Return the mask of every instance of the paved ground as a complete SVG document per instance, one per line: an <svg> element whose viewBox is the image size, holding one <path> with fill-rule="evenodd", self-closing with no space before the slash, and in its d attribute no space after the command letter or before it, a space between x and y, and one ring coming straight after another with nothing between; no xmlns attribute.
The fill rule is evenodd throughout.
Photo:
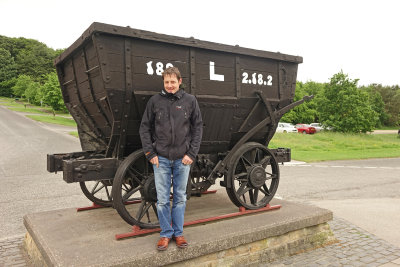
<svg viewBox="0 0 400 267"><path fill-rule="evenodd" d="M305 164L287 164L281 168L281 181L278 190L278 195L284 199L294 201L299 201L308 203L332 210L335 216L341 217L400 248L400 231L398 231L400 223L400 158L392 158L390 159L380 159L335 161Z"/></svg>
<svg viewBox="0 0 400 267"><path fill-rule="evenodd" d="M279 267L288 266L293 267L300 266L298 267L329 266L333 267L348 266L366 266L370 267L374 266L387 267L400 267L400 248L397 247L384 240L379 238L363 229L356 226L341 218L336 217L330 222L330 226L339 242L332 245L278 260L271 263L254 265L262 267L266 266ZM31 265L25 254L21 251L21 247L23 236L0 240L0 266L17 266L31 266Z"/></svg>
<svg viewBox="0 0 400 267"><path fill-rule="evenodd" d="M276 266L365 266L400 266L399 253L400 232L398 226L400 222L400 189L400 158L395 159L384 159L284 165L281 169L281 181L277 196L284 199L309 203L331 209L334 213L335 217L331 225L341 243L274 262ZM69 185L62 181L62 175L47 174L45 155L49 153L76 151L80 150L78 140L64 133L70 130L53 126L46 126L23 117L0 106L0 179L2 184L0 191L0 266L25 266L19 247L25 230L22 224L22 216L27 213L61 208L87 205L87 201L76 184ZM327 261L316 263L322 259Z"/></svg>
<svg viewBox="0 0 400 267"><path fill-rule="evenodd" d="M79 140L72 136L66 134L70 127L53 126L34 121L19 113L13 112L0 105L0 225L0 239L26 233L22 221L23 215L30 212L41 211L87 204L87 200L83 195L78 184L66 184L62 178L62 173L55 174L47 172L46 163L46 155L48 154L77 151L81 151Z"/></svg>
<svg viewBox="0 0 400 267"><path fill-rule="evenodd" d="M15 237L11 237L0 240L0 266L2 267L9 266L18 267L27 266L31 266L28 258L24 253L21 246L23 240L23 236L19 236Z"/></svg>
<svg viewBox="0 0 400 267"><path fill-rule="evenodd" d="M294 266L304 267L321 266L338 267L343 266L361 266L370 267L374 266L391 267L400 266L400 248L396 247L391 244L356 226L338 217L334 217L334 220L329 224L339 242L335 244L304 253L285 258L268 264L260 264L257 266L269 266L273 267Z"/></svg>

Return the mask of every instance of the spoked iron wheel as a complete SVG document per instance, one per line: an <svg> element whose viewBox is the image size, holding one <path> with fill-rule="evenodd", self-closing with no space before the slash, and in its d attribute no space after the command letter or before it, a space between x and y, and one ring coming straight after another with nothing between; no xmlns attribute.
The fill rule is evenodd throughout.
<svg viewBox="0 0 400 267"><path fill-rule="evenodd" d="M111 207L112 205L111 189L112 187L112 180L99 180L97 181L90 181L80 182L80 186L82 191L86 197L94 203L105 207Z"/></svg>
<svg viewBox="0 0 400 267"><path fill-rule="evenodd" d="M136 225L142 228L155 228L159 227L156 206L157 199L154 179L153 168L145 156L142 150L139 150L134 152L124 159L118 168L115 176L112 188L112 195L114 207L122 218L130 225Z"/></svg>
<svg viewBox="0 0 400 267"><path fill-rule="evenodd" d="M226 189L229 197L234 204L239 207L242 206L248 209L258 209L266 206L271 201L277 190L279 182L279 169L278 164L274 156L270 150L261 144L253 142L250 142L245 144L236 151L232 157L227 177L231 182L231 187Z"/></svg>

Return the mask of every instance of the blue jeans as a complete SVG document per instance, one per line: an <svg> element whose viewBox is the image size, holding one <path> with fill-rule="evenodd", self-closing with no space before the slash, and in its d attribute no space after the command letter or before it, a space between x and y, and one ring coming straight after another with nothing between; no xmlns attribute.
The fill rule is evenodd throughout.
<svg viewBox="0 0 400 267"><path fill-rule="evenodd" d="M186 204L186 191L189 173L190 171L190 165L185 165L182 163L182 159L170 160L164 157L158 156L159 162L159 167L153 165L157 195L157 211L161 229L160 236L163 237L182 236L183 232L184 216ZM171 179L172 177L173 193L172 211L170 207L170 199Z"/></svg>

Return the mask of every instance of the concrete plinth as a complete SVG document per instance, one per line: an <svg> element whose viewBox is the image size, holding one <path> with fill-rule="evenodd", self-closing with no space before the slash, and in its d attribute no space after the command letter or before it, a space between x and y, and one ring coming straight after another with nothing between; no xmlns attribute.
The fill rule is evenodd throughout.
<svg viewBox="0 0 400 267"><path fill-rule="evenodd" d="M131 226L125 223L113 208L108 208L79 212L74 209L65 209L24 215L24 223L27 229L27 234L25 240L25 248L32 259L37 265L58 266L158 266L171 264L179 266L213 266L222 265L229 266L242 265L257 262L267 262L283 256L300 252L334 242L334 237L326 221L332 220L332 211L302 204L278 200L274 200L270 205L283 205L280 209L266 212L238 217L201 225L192 226L184 228L184 234L190 246L185 249L177 249L173 241L168 249L162 252L156 251L156 244L159 238L159 233L116 241L114 235L131 231ZM193 197L187 202L186 221L237 212L238 208L231 203L224 191L220 190L215 194L205 195L199 198Z"/></svg>

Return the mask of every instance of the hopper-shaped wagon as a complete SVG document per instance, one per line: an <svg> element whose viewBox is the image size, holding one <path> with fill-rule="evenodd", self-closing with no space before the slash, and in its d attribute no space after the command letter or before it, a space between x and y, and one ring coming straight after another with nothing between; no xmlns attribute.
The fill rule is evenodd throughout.
<svg viewBox="0 0 400 267"><path fill-rule="evenodd" d="M152 166L144 157L138 130L147 101L151 96L160 92L163 86L161 74L167 66L175 66L179 68L183 77L184 90L197 97L203 117L203 136L199 154L192 166L188 187L188 195L199 195L207 190L218 178L222 178L220 184L226 188L227 193L234 204L249 209L258 209L267 205L273 197L279 185L279 163L290 161L290 148L269 149L268 144L274 134L280 118L289 110L305 100L293 102L295 90L298 64L302 62L301 57L244 48L203 41L192 38L184 38L98 23L93 23L78 40L55 60L56 67L65 103L77 124L82 151L48 155L48 172L63 171L63 179L68 183L79 182L83 192L94 203L104 206L113 206L127 223L145 228L154 228L158 226L156 207L156 196Z"/></svg>

